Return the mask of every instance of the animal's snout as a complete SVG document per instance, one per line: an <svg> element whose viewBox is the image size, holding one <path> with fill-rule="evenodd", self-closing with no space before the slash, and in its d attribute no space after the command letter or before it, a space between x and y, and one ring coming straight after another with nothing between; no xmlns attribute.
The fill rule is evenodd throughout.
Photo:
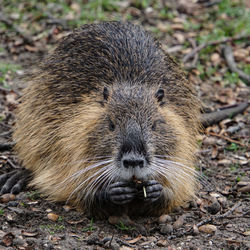
<svg viewBox="0 0 250 250"><path fill-rule="evenodd" d="M125 156L122 160L122 164L124 168L133 168L137 167L142 168L145 166L145 160L143 159L136 159L130 158L128 155L126 158Z"/></svg>

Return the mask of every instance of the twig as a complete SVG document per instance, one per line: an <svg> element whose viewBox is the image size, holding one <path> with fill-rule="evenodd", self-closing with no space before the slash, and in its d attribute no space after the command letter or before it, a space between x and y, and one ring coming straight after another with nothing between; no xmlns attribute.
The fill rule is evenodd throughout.
<svg viewBox="0 0 250 250"><path fill-rule="evenodd" d="M185 63L190 59L194 57L196 53L197 53L204 48L210 45L217 45L222 43L231 42L237 40L246 39L250 39L250 35L242 34L244 35L237 35L239 36L225 38L220 40L210 41L203 43L194 49L188 54L183 57L182 61Z"/></svg>
<svg viewBox="0 0 250 250"><path fill-rule="evenodd" d="M209 8L207 7L211 7L215 5L220 3L222 0L211 0L213 1L206 2L202 4L203 6Z"/></svg>
<svg viewBox="0 0 250 250"><path fill-rule="evenodd" d="M166 52L170 54L173 53L175 53L183 49L183 46L181 45L177 45L166 49Z"/></svg>
<svg viewBox="0 0 250 250"><path fill-rule="evenodd" d="M114 237L114 233L113 233L109 243L109 247L111 248L112 246L112 242Z"/></svg>
<svg viewBox="0 0 250 250"><path fill-rule="evenodd" d="M237 144L243 147L247 147L248 149L248 146L243 144L240 142L225 136L217 134L213 132L208 132L209 135L215 136L221 138L230 142L233 143Z"/></svg>
<svg viewBox="0 0 250 250"><path fill-rule="evenodd" d="M196 53L193 58L193 61L191 63L191 67L195 67L199 58L199 54L197 53ZM197 46L195 40L191 38L189 38L189 40L194 50Z"/></svg>
<svg viewBox="0 0 250 250"><path fill-rule="evenodd" d="M242 71L243 70L238 69L234 59L233 52L231 46L227 45L224 48L224 56L226 60L228 66L231 71L237 73L242 80L246 82L247 85L250 85L250 75L247 74Z"/></svg>
<svg viewBox="0 0 250 250"><path fill-rule="evenodd" d="M248 108L249 104L248 102L245 102L231 106L225 107L213 112L202 114L201 118L200 119L201 122L204 127L207 127L217 123L224 119L228 118L229 117L233 117L238 114L244 112L244 110Z"/></svg>

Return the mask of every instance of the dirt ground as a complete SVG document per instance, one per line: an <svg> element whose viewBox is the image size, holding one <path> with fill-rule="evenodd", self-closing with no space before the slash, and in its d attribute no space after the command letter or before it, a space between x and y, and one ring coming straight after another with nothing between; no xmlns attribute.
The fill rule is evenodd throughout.
<svg viewBox="0 0 250 250"><path fill-rule="evenodd" d="M168 215L163 215L159 218L133 218L135 225L129 226L122 223L112 225L107 221L100 221L89 218L67 205L51 203L33 188L28 188L17 196L7 194L0 197L0 249L157 249L250 249L250 172L249 155L250 118L248 109L242 114L238 114L235 118L230 117L215 125L206 128L197 140L200 146L196 168L200 175L200 189L197 193L197 199L177 209ZM223 52L225 42L221 42L221 38L209 37L209 41L218 41L210 46L205 45L203 51L199 50L189 59L183 59L204 42L201 38L213 34L213 30L218 29L217 20L226 20L229 26L236 16L232 16L227 7L222 5L225 1L207 6L203 3L212 3L214 1L202 1L198 4L190 0L188 5L168 5L166 17L159 16L156 7L152 5L135 5L135 1L119 1L119 9L109 10L103 14L108 16L117 12L122 13L123 20L128 13L132 22L141 24L161 41L164 48L187 70L189 79L194 83L200 98L206 107L212 110L249 100L250 90L246 81L230 70ZM80 24L70 24L70 16L63 13L61 19L56 18L35 19L37 13L22 12L23 19L17 23L18 11L12 9L3 1L3 12L0 12L0 19L4 24L0 28L0 174L22 167L15 154L9 147L15 118L14 111L18 103L18 99L25 84L20 80L24 74L54 46L58 40ZM243 31L250 32L245 26L241 31L227 33L227 45L231 45L236 63L245 73L249 75L250 51L249 37L245 36L241 39L234 38ZM69 8L77 12L77 7L84 8L78 1L68 1ZM207 17L207 13L216 13L216 22ZM233 1L230 11L234 12L239 1ZM239 8L249 9L245 1ZM210 22L216 24L209 28ZM17 9L24 6L18 4ZM41 6L37 5L38 13Z"/></svg>

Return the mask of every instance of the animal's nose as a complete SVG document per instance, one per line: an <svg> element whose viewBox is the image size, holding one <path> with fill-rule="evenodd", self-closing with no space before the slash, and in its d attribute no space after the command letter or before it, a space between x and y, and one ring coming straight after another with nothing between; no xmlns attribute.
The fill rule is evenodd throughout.
<svg viewBox="0 0 250 250"><path fill-rule="evenodd" d="M139 160L131 159L124 159L123 158L122 163L125 168L130 168L128 167L134 168L138 166L138 167L142 168L146 165L145 164L144 160L140 159Z"/></svg>

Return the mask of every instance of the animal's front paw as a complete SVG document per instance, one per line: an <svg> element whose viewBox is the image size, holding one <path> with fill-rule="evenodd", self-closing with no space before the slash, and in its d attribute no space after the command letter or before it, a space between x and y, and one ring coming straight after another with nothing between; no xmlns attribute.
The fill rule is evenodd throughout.
<svg viewBox="0 0 250 250"><path fill-rule="evenodd" d="M30 177L30 171L25 169L21 169L23 170L17 170L1 175L0 176L0 195L7 193L11 193L16 194L20 193L27 183Z"/></svg>
<svg viewBox="0 0 250 250"><path fill-rule="evenodd" d="M154 180L150 180L143 183L142 190L139 191L139 197L145 201L148 202L154 202L160 198L162 194L163 186L161 184Z"/></svg>
<svg viewBox="0 0 250 250"><path fill-rule="evenodd" d="M135 197L137 193L138 192L136 188L131 185L131 183L125 182L117 182L110 185L110 186L107 194L110 201L115 204L120 205L126 204L132 201Z"/></svg>

